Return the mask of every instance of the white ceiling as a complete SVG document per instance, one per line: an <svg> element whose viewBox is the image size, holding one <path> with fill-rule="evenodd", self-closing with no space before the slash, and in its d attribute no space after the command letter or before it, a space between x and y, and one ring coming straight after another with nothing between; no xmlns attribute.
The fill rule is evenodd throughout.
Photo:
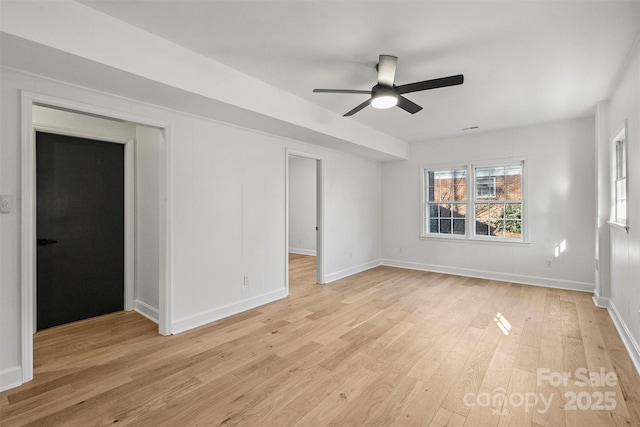
<svg viewBox="0 0 640 427"><path fill-rule="evenodd" d="M354 120L409 143L462 133L462 128L477 126L479 131L520 126L592 115L597 102L609 97L618 76L640 32L640 1L356 1L207 1L89 0L82 3L206 56L341 115L366 99L367 95L333 94L313 94L313 88L370 89L376 82L375 66L379 53L399 56L396 84L401 84L464 73L464 85L405 95L425 109L412 116L398 108L383 110L368 108L345 120Z"/></svg>

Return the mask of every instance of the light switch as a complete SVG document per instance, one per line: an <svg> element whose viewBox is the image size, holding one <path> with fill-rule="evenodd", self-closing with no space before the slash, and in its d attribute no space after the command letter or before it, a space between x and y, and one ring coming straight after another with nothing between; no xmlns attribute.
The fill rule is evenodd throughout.
<svg viewBox="0 0 640 427"><path fill-rule="evenodd" d="M11 204L12 206L11 200L11 196L9 195L0 195L0 212L3 213L10 213L11 211Z"/></svg>

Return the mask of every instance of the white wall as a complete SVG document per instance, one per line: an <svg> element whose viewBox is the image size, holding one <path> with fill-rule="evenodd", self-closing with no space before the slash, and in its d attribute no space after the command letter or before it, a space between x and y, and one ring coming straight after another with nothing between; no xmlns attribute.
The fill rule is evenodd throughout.
<svg viewBox="0 0 640 427"><path fill-rule="evenodd" d="M159 275L160 267L160 211L162 207L160 201L161 187L160 159L161 155L160 150L163 142L160 130L144 126L135 125L135 138L136 212L136 265L135 310L139 312L157 323L159 319L159 295L160 279Z"/></svg>
<svg viewBox="0 0 640 427"><path fill-rule="evenodd" d="M609 308L612 316L639 372L640 370L640 229L640 198L640 169L637 162L640 157L640 50L637 46L624 76L610 100L609 109L609 136L599 142L605 147L599 151L610 154L610 140L626 118L628 125L627 129L628 159L628 233L618 228L611 227L608 234L603 234L603 238L610 238L608 243L610 258L610 273L608 295L605 288L598 301ZM610 171L606 165L610 158L606 158L601 162L603 166L599 171L600 182L606 185L611 183ZM608 212L611 204L600 207L602 211Z"/></svg>
<svg viewBox="0 0 640 427"><path fill-rule="evenodd" d="M584 119L523 128L473 134L463 137L431 141L410 146L408 161L388 162L383 164L382 184L383 204L383 264L517 282L591 291L594 286L594 211L595 207L594 186L594 119ZM526 217L530 240L529 244L491 243L419 238L420 228L420 166L444 163L465 163L512 157L524 157L526 162L526 183L528 190ZM559 257L555 257L555 245L566 240L567 248ZM545 261L552 260L552 268L546 268Z"/></svg>
<svg viewBox="0 0 640 427"><path fill-rule="evenodd" d="M316 195L316 160L302 157L290 156L288 161L289 165L289 252L307 255L316 255L316 208L317 204Z"/></svg>
<svg viewBox="0 0 640 427"><path fill-rule="evenodd" d="M172 293L172 332L179 332L285 296L285 172L287 148L323 156L324 165L325 229L325 272L328 281L376 265L380 257L380 164L374 161L314 146L274 137L161 108L6 69L1 69L0 194L14 195L13 213L0 215L0 257L1 263L0 285L0 389L20 383L20 236L19 181L20 148L19 93L21 89L151 118L170 123L169 171L170 181L170 278ZM250 275L250 286L243 286L243 275Z"/></svg>

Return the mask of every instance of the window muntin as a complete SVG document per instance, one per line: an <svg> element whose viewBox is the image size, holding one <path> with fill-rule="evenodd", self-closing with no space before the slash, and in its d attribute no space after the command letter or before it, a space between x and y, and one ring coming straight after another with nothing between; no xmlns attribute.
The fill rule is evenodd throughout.
<svg viewBox="0 0 640 427"><path fill-rule="evenodd" d="M524 161L518 160L512 163L500 164L493 166L478 166L468 165L463 167L445 168L423 168L423 236L524 242L523 223L524 199L523 183Z"/></svg>

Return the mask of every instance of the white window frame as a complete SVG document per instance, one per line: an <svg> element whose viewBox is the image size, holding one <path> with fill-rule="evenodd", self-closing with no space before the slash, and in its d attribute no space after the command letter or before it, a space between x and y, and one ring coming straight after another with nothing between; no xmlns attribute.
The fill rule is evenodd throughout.
<svg viewBox="0 0 640 427"><path fill-rule="evenodd" d="M464 163L424 165L420 167L420 232L419 237L425 239L441 239L470 242L520 244L529 242L528 188L527 169L528 159L524 157L480 161ZM479 236L475 234L475 204L485 202L483 198L476 198L476 181L475 172L477 168L513 166L520 165L522 172L522 183L521 187L522 223L521 227L522 233L520 238L489 236ZM428 191L427 172L432 171L454 170L455 169L466 169L467 183L465 235L433 233L429 232L429 220L427 207L428 203Z"/></svg>
<svg viewBox="0 0 640 427"><path fill-rule="evenodd" d="M628 150L627 127L627 121L626 119L611 139L610 150L611 168L611 200L610 219L609 224L617 228L621 228L628 232L628 212L629 206L628 197L629 193L628 188ZM620 205L623 200L623 206Z"/></svg>
<svg viewBox="0 0 640 427"><path fill-rule="evenodd" d="M427 195L428 184L427 177L427 172L431 171L460 170L465 170L468 178L469 176L469 170L468 165L452 164L442 164L431 167L421 167L421 196L420 200L421 212L421 218L420 237L452 239L465 239L467 238L469 223L469 211L465 216L465 235L455 234L433 233L429 232L428 217L428 211L427 206L429 202ZM468 210L469 202L469 189L467 183L467 190L465 203Z"/></svg>

